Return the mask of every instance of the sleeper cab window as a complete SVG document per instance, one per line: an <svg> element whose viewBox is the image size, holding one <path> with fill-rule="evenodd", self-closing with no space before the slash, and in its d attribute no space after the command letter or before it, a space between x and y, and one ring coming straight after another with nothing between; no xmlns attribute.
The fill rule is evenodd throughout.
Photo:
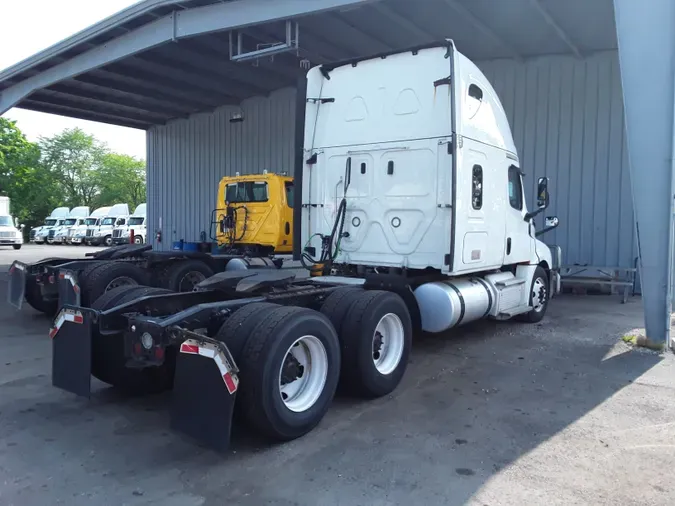
<svg viewBox="0 0 675 506"><path fill-rule="evenodd" d="M522 210L523 206L522 200L523 192L521 176L520 170L516 166L511 165L508 170L508 186L509 200L511 207L517 210Z"/></svg>
<svg viewBox="0 0 675 506"><path fill-rule="evenodd" d="M285 182L285 184L286 198L288 207L289 207L293 208L294 202L294 187L293 182Z"/></svg>
<svg viewBox="0 0 675 506"><path fill-rule="evenodd" d="M483 99L483 93L481 88L475 84L470 84L468 88L466 99L467 116L471 119L475 117L482 103Z"/></svg>
<svg viewBox="0 0 675 506"><path fill-rule="evenodd" d="M472 206L474 210L479 210L482 208L483 198L483 168L479 165L474 165L472 171Z"/></svg>

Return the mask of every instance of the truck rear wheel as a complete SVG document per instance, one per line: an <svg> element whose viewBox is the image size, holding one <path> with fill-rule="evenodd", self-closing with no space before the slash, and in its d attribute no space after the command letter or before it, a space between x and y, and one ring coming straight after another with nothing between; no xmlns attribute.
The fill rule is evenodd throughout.
<svg viewBox="0 0 675 506"><path fill-rule="evenodd" d="M549 279L545 270L539 265L535 271L531 285L529 303L533 309L527 313L516 316L515 319L526 323L538 323L544 318L548 305L550 293L549 288Z"/></svg>
<svg viewBox="0 0 675 506"><path fill-rule="evenodd" d="M144 285L148 284L148 277L145 271L141 268L135 265L124 262L104 262L94 267L90 270L85 271L80 284L81 292L81 302L84 307L88 307L93 302L106 292L114 288L122 286L131 286Z"/></svg>
<svg viewBox="0 0 675 506"><path fill-rule="evenodd" d="M127 361L123 333L103 336L95 332L92 337L92 375L101 381L110 385L130 395L141 395L157 393L171 388L175 371L176 354L174 349L168 349L166 355L164 363L160 366L140 369L131 369L126 366ZM92 308L103 311L145 296L171 293L165 289L143 286L120 286L107 291L92 304Z"/></svg>
<svg viewBox="0 0 675 506"><path fill-rule="evenodd" d="M330 319L339 337L341 334L342 326L345 321L345 316L355 301L360 297L363 292L362 287L347 286L349 287L341 287L332 292L323 303L321 307L321 313Z"/></svg>
<svg viewBox="0 0 675 506"><path fill-rule="evenodd" d="M196 285L208 278L214 275L213 270L204 262L197 260L187 260L185 261L178 261L171 264L164 269L162 273L164 279L159 279L163 286L175 292L186 292L193 291Z"/></svg>
<svg viewBox="0 0 675 506"><path fill-rule="evenodd" d="M58 300L55 299L45 300L41 292L40 287L37 283L34 278L27 283L25 291L25 298L28 304L35 309L51 317L55 316L58 309Z"/></svg>
<svg viewBox="0 0 675 506"><path fill-rule="evenodd" d="M340 336L342 353L342 366L341 381L352 393L368 398L377 398L391 393L399 384L405 372L412 343L412 326L411 319L407 306L401 297L395 293L384 291L364 291L353 303L346 315Z"/></svg>
<svg viewBox="0 0 675 506"><path fill-rule="evenodd" d="M265 314L280 307L279 305L268 303L251 303L240 308L231 315L219 329L214 338L225 343L230 351L235 362L239 363L242 350L251 333L260 322Z"/></svg>
<svg viewBox="0 0 675 506"><path fill-rule="evenodd" d="M263 434L275 440L287 441L300 437L312 430L323 418L334 396L339 378L340 358L339 342L334 329L327 318L317 311L296 307L280 307L267 314L254 329L246 343L241 355L241 398L243 413L247 420Z"/></svg>

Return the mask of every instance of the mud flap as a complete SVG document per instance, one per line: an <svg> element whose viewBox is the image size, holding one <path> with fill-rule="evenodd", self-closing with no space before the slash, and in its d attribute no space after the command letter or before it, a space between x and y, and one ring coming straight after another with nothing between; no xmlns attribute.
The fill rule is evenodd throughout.
<svg viewBox="0 0 675 506"><path fill-rule="evenodd" d="M8 272L9 276L8 289L8 303L16 308L20 310L22 307L26 291L27 265L18 261L14 261L10 267Z"/></svg>
<svg viewBox="0 0 675 506"><path fill-rule="evenodd" d="M56 387L80 396L90 397L91 387L92 334L94 313L83 308L63 307L57 315L49 334L53 342L52 373L52 384Z"/></svg>
<svg viewBox="0 0 675 506"><path fill-rule="evenodd" d="M59 307L63 307L67 305L80 306L81 292L78 282L77 272L66 269L60 269L58 276L58 287Z"/></svg>
<svg viewBox="0 0 675 506"><path fill-rule="evenodd" d="M236 366L227 348L222 342L206 338L186 340L181 346L177 359L171 411L171 428L187 435L217 451L226 451L229 446L234 405L239 383Z"/></svg>

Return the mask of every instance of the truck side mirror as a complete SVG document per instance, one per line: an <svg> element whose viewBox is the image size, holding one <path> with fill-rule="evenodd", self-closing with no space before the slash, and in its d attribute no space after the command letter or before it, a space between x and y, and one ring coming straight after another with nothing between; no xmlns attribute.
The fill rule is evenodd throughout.
<svg viewBox="0 0 675 506"><path fill-rule="evenodd" d="M548 181L548 177L543 177L538 179L537 202L537 206L541 209L546 209L549 205Z"/></svg>

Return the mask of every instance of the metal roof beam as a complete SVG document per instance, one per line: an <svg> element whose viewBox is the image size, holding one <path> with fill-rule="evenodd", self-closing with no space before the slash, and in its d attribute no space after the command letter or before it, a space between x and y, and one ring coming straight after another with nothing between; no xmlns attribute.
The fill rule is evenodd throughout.
<svg viewBox="0 0 675 506"><path fill-rule="evenodd" d="M582 54L579 48L571 39L564 30L553 18L546 8L541 4L540 0L530 0L530 2L534 7L568 47L577 58L582 58Z"/></svg>
<svg viewBox="0 0 675 506"><path fill-rule="evenodd" d="M107 71L100 71L96 71L75 77L73 80L82 83L99 86L145 99L154 99L162 102L171 104L175 109L187 112L191 112L215 105L214 103L205 100L199 96L193 98L192 94L187 94L168 87L149 85L139 79L131 78Z"/></svg>
<svg viewBox="0 0 675 506"><path fill-rule="evenodd" d="M377 4L372 7L381 14L388 18L393 22L412 33L416 37L420 39L425 43L437 40L437 38L432 36L430 33L422 29L407 18L396 12L384 4Z"/></svg>
<svg viewBox="0 0 675 506"><path fill-rule="evenodd" d="M28 99L22 101L20 108L29 110L57 115L77 118L97 122L110 124L132 128L146 130L152 126L152 124L134 121L128 118L107 114L99 114L80 109L44 103L38 100Z"/></svg>
<svg viewBox="0 0 675 506"><path fill-rule="evenodd" d="M456 0L441 0L447 5L454 10L469 19L474 26L486 36L494 41L496 44L505 49L510 53L513 58L519 61L523 60L522 55L514 48L508 44L479 18Z"/></svg>
<svg viewBox="0 0 675 506"><path fill-rule="evenodd" d="M147 50L166 42L211 32L235 29L316 13L343 7L363 5L382 0L315 0L311 2L304 0L286 0L282 2L270 2L266 0L235 0L230 2L217 4L176 12L143 26L93 49L87 51L4 90L0 95L0 115L34 91Z"/></svg>
<svg viewBox="0 0 675 506"><path fill-rule="evenodd" d="M76 81L71 80L51 86L45 91L52 91L74 99L79 97L101 103L124 107L130 109L159 115L165 117L165 119L176 117L176 114L188 116L181 111L170 106L160 105L153 101L140 99L136 98L116 95L106 91L102 91L97 87Z"/></svg>
<svg viewBox="0 0 675 506"><path fill-rule="evenodd" d="M158 115L154 113L142 112L135 110L130 110L124 107L97 103L88 99L79 97L74 97L58 92L45 89L41 89L30 95L29 99L35 101L77 109L88 111L92 113L108 115L124 118L146 124L163 123L171 118L164 115Z"/></svg>

